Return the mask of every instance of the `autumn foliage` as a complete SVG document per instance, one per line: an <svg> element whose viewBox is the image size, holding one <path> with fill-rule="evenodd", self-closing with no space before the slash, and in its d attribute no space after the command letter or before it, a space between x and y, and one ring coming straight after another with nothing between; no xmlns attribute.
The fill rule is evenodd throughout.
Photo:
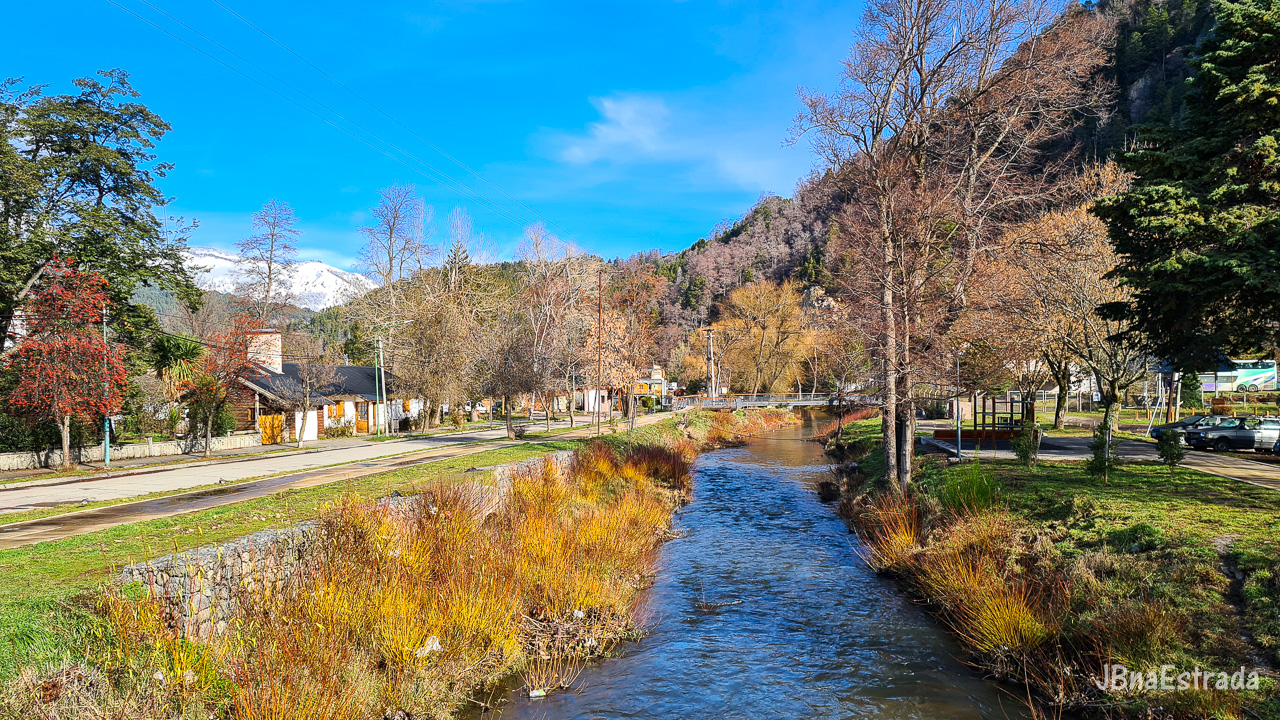
<svg viewBox="0 0 1280 720"><path fill-rule="evenodd" d="M24 305L20 316L24 329L13 350L5 359L4 368L16 377L16 384L8 400L18 410L53 420L61 429L64 465L69 465L70 425L73 419L112 415L119 411L127 383L123 348L105 341L102 332L102 323L111 306L105 277L97 273L78 269L72 259L53 256L45 271L46 282L32 293Z"/></svg>

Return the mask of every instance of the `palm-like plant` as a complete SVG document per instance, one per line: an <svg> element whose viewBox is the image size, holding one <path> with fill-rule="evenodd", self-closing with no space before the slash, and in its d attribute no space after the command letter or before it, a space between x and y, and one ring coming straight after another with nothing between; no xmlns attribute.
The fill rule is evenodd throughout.
<svg viewBox="0 0 1280 720"><path fill-rule="evenodd" d="M203 355L203 346L193 338L175 335L160 335L153 340L151 349L153 358L152 366L163 385L165 393L171 403L177 403L186 388L199 374L199 362Z"/></svg>

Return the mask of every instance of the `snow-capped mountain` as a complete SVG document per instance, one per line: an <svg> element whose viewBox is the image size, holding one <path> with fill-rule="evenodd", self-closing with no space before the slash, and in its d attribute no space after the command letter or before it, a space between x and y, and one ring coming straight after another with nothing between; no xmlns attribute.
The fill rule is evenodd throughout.
<svg viewBox="0 0 1280 720"><path fill-rule="evenodd" d="M299 305L318 311L343 303L374 288L378 285L363 275L346 271L318 261L302 261L295 264L292 276L292 291ZM237 281L237 266L238 256L233 253L207 247L189 247L186 252L188 268L201 268L196 273L196 284L203 289L226 293L234 292Z"/></svg>

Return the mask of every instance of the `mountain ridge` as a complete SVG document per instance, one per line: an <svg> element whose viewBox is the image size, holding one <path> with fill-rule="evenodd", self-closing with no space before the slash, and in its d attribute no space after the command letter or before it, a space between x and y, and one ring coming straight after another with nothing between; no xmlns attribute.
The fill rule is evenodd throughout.
<svg viewBox="0 0 1280 720"><path fill-rule="evenodd" d="M297 305L319 311L340 305L377 287L376 283L363 275L338 268L316 260L306 260L295 263L290 279L291 292ZM186 249L184 253L188 269L192 270L197 286L204 290L231 294L235 292L238 256L234 253L209 247L193 246Z"/></svg>

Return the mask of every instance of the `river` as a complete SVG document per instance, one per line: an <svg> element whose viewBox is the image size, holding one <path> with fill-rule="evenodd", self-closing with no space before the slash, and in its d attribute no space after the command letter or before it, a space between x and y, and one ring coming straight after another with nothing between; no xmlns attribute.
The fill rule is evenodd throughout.
<svg viewBox="0 0 1280 720"><path fill-rule="evenodd" d="M858 543L829 505L820 504L812 485L828 472L821 446L799 439L812 428L807 424L740 447L706 453L695 464L694 501L679 513L676 524L688 533L663 547L663 564L648 601L654 617L647 636L586 667L576 689L533 700L516 691L500 707L502 720L585 720L643 718L671 720L797 718L917 718L933 720L1025 717L1018 700L978 677L958 660L962 652L925 612L898 591L892 581L874 575L858 557ZM705 603L737 603L710 610Z"/></svg>

